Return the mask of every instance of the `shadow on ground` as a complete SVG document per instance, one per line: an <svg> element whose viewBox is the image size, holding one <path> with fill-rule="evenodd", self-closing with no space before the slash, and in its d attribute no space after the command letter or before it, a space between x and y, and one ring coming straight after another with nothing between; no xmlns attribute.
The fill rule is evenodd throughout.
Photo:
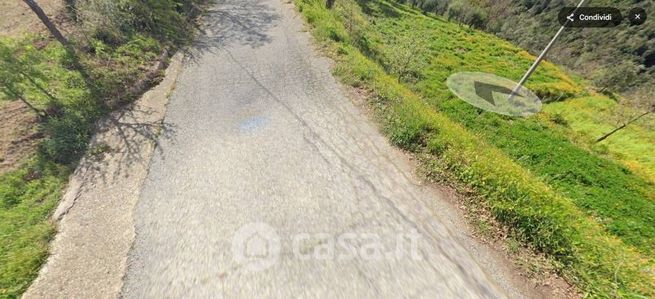
<svg viewBox="0 0 655 299"><path fill-rule="evenodd" d="M267 4L259 3L259 0L217 0L215 4L205 12L200 30L201 33L197 40L188 51L187 56L192 62L197 62L199 57L206 53L215 53L215 50L223 48L229 44L233 44L248 45L255 48L271 42L271 38L267 33L280 18L278 12Z"/></svg>
<svg viewBox="0 0 655 299"><path fill-rule="evenodd" d="M144 109L133 108L122 111L113 114L101 123L100 130L96 136L97 139L93 141L86 157L82 162L81 168L85 168L85 172L89 170L97 170L90 172L105 182L111 181L121 177L130 177L130 170L136 164L145 164L149 163L148 151L144 151L144 147L154 143L155 149L161 153L163 149L159 143L161 139L175 139L175 129L173 125L163 121L144 121L139 119L147 118L155 112ZM113 159L104 159L107 154L118 156ZM117 159L120 163L114 163Z"/></svg>

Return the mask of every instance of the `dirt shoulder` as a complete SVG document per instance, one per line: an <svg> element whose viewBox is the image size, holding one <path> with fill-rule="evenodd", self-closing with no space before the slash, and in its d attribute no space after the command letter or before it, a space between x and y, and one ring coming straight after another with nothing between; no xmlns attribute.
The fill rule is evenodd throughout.
<svg viewBox="0 0 655 299"><path fill-rule="evenodd" d="M36 33L45 31L45 28L36 16L23 1L18 0L0 1L0 36L15 37L28 33ZM56 15L64 8L64 4L62 0L39 0L38 2L45 13L52 17Z"/></svg>
<svg viewBox="0 0 655 299"><path fill-rule="evenodd" d="M33 154L42 136L37 132L38 118L26 106L18 101L12 102L0 102L0 174L13 170L20 166L22 162ZM10 1L0 1L0 37L16 38L31 33L41 33L47 30L36 16L23 1L12 0ZM64 6L63 0L40 0L39 4L46 13L52 17L59 15Z"/></svg>
<svg viewBox="0 0 655 299"><path fill-rule="evenodd" d="M34 152L40 138L37 128L38 121L37 118L25 105L18 101L0 103L0 141L0 174L13 170L17 167Z"/></svg>

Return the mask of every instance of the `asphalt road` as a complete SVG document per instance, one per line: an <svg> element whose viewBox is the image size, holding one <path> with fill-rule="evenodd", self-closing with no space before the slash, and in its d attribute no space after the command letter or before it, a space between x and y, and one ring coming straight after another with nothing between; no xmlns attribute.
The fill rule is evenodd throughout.
<svg viewBox="0 0 655 299"><path fill-rule="evenodd" d="M411 165L403 154L389 145L377 129L348 97L330 74L330 62L320 57L292 6L277 0L218 0L206 18L206 30L187 60L169 104L165 120L171 132L161 137L135 210L136 239L130 252L122 295L129 298L184 297L426 297L488 298L503 297L505 292L453 236L459 228L434 209L439 195L413 178Z"/></svg>

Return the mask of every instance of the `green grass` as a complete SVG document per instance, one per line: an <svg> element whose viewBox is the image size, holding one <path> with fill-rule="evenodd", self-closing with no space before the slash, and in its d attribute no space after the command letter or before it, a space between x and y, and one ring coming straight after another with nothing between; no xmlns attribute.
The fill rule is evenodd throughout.
<svg viewBox="0 0 655 299"><path fill-rule="evenodd" d="M646 118L628 126L620 132L607 139L600 144L602 150L609 152L613 157L621 162L634 172L655 183L655 156L646 153L655 153L655 117ZM591 96L572 99L564 102L554 103L546 106L545 109L548 113L561 116L570 128L583 136L582 142L591 143L597 138L612 130L616 124L615 118L612 114L617 109L630 109L621 107L612 99L602 96Z"/></svg>
<svg viewBox="0 0 655 299"><path fill-rule="evenodd" d="M546 116L520 120L484 113L455 100L445 86L445 79L451 73L459 71L487 71L514 78L531 63L529 55L494 37L430 16L425 16L407 7L384 1L361 1L364 7L347 2L338 2L333 11L326 10L321 0L296 0L298 8L313 27L314 34L337 63L335 73L345 83L371 91L370 103L385 132L394 144L429 158L422 163L435 174L447 173L485 198L485 204L497 220L510 228L517 239L548 255L564 277L578 286L585 294L602 297L625 297L654 296L653 262L647 240L653 224L634 215L650 217L651 202L644 193L649 186L618 164L593 154L571 143L562 129L553 125ZM545 97L568 97L585 93L580 79L572 79L554 65L546 64L536 74L529 86ZM410 33L430 37L426 43L427 53L418 53L420 61L407 64L411 66L429 65L406 72L413 75L398 82L398 68L390 55L411 47L400 45L394 50L397 42L410 39L401 37ZM610 190L623 192L620 196L626 206L634 205L636 212L601 204L613 202L600 185L608 182ZM560 158L556 165L549 164ZM592 199L601 195L598 202Z"/></svg>
<svg viewBox="0 0 655 299"><path fill-rule="evenodd" d="M48 242L54 232L54 228L48 218L60 198L61 190L65 184L68 173L68 168L55 165L50 165L39 170L32 168L26 167L0 177L0 196L3 200L0 205L0 297L16 297L25 289L36 275L41 265L47 257Z"/></svg>
<svg viewBox="0 0 655 299"><path fill-rule="evenodd" d="M26 98L38 108L57 112L40 122L39 129L45 136L38 149L37 155L17 170L0 175L0 298L12 298L20 296L36 276L41 265L48 256L48 243L54 232L54 225L49 218L61 196L69 175L76 166L77 161L86 151L88 142L93 133L95 121L111 109L107 104L109 98L115 104L128 101L136 95L125 94L125 87L144 77L143 69L161 53L161 47L158 41L135 34L128 42L115 48L105 47L103 52L96 52L80 58L89 74L84 75L72 67L72 57L58 44L39 37L29 37L22 40L0 40L5 45L11 47L23 69L28 69L40 85L46 88L50 96L37 89L34 84L27 81L17 83ZM32 45L47 43L43 49L37 49ZM93 83L91 87L83 76L89 76ZM10 99L0 93L0 100Z"/></svg>
<svg viewBox="0 0 655 299"><path fill-rule="evenodd" d="M54 231L54 225L49 218L71 173L83 155L92 154L99 149L86 149L95 128L95 122L109 112L138 97L143 90L157 81L159 74L151 72L153 65L167 49L169 54L193 39L197 16L208 2L204 0L165 0L149 1L127 0L117 7L100 7L101 18L74 24L68 36L75 50L65 48L51 38L40 36L11 39L0 38L0 101L26 99L34 106L40 115L38 129L44 137L36 154L17 170L0 175L0 298L17 298L26 290L47 256L47 244ZM79 2L74 10L81 12L91 7Z"/></svg>
<svg viewBox="0 0 655 299"><path fill-rule="evenodd" d="M510 118L487 112L482 112L452 95L444 83L450 74L463 71L476 71L487 72L517 80L530 65L533 59L523 51L491 35L408 10L398 16L388 17L388 11L394 9L395 3L383 1L368 1L365 5L369 12L370 26L364 35L365 47L383 67L390 70L397 61L390 59L388 53L402 51L403 45L398 44L403 36L416 35L430 37L424 42L428 45L424 51L414 51L415 55L428 62L428 66L414 71L417 75L415 80L403 83L416 92L431 106L457 121L501 150L515 161L538 176L545 182L569 198L588 214L594 217L612 233L650 256L655 253L655 186L643 178L633 174L621 164L590 152L570 141L569 134L560 130L553 130L548 122L538 117L523 119ZM583 86L552 64L545 63L528 82L528 86L543 97L564 99L583 94Z"/></svg>

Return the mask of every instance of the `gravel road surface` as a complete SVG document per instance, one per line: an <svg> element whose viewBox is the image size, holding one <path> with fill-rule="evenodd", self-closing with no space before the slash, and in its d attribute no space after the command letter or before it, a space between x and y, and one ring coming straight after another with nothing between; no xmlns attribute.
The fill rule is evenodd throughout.
<svg viewBox="0 0 655 299"><path fill-rule="evenodd" d="M187 297L371 297L488 298L505 297L506 291L483 264L463 247L454 236L459 228L439 212L438 194L417 180L405 155L392 147L348 96L330 74L330 62L320 56L292 5L278 0L218 0L205 18L205 32L189 55L170 100L165 120L171 131L161 137L134 212L136 238L129 255L122 296L130 298Z"/></svg>

